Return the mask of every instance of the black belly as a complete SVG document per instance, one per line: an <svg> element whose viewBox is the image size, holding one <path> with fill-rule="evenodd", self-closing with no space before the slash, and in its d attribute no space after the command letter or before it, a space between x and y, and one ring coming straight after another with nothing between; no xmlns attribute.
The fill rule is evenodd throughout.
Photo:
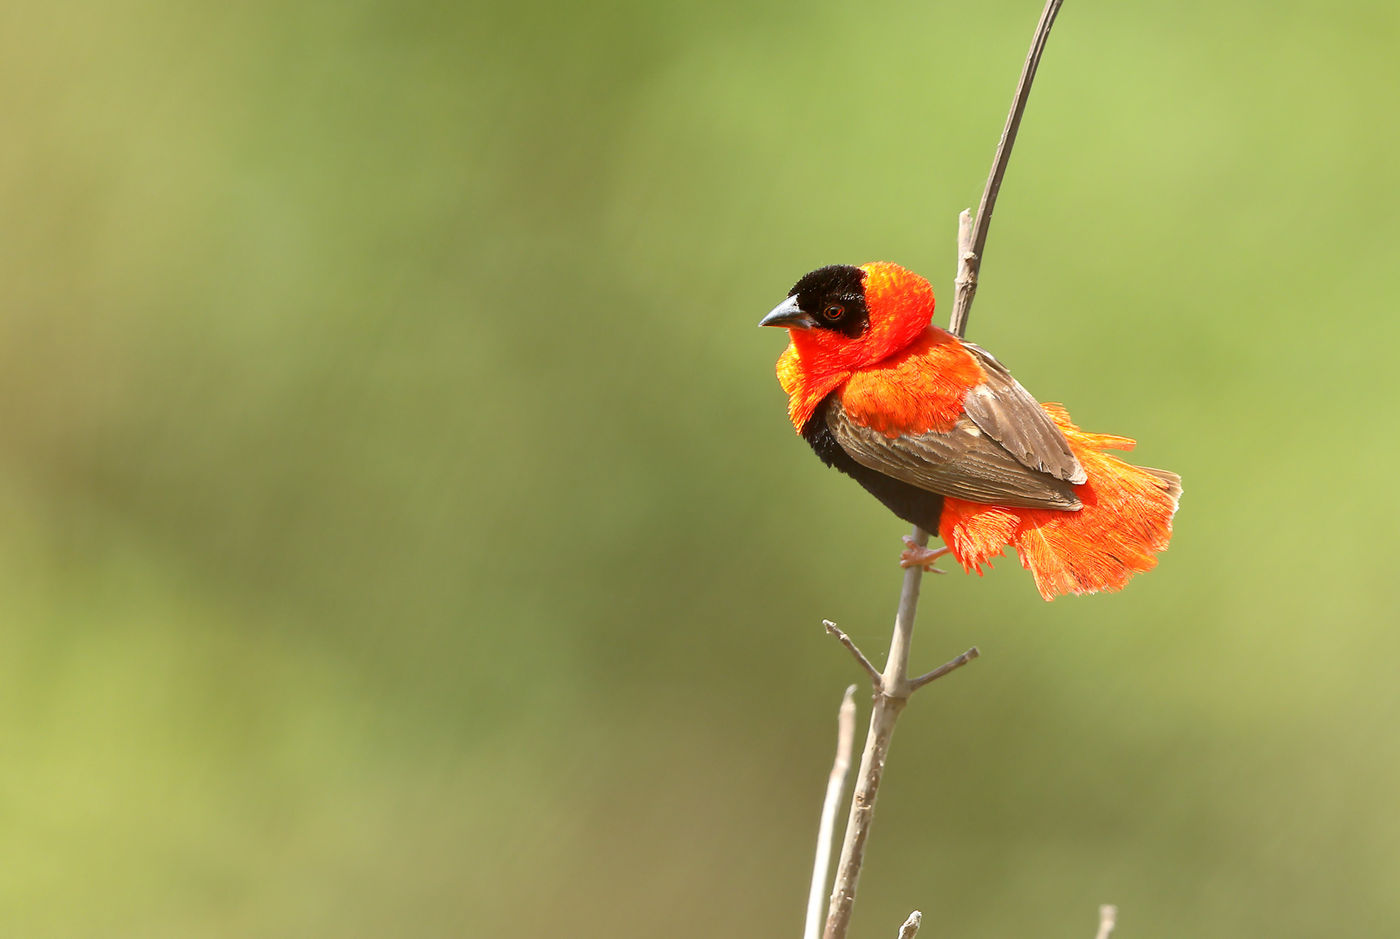
<svg viewBox="0 0 1400 939"><path fill-rule="evenodd" d="M856 480L898 517L933 534L937 534L943 505L943 497L861 465L842 449L826 425L827 398L802 428L802 435L823 462Z"/></svg>

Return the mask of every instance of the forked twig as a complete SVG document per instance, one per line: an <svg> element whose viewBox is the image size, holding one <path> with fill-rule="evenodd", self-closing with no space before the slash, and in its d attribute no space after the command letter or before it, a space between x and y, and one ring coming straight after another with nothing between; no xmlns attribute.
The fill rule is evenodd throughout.
<svg viewBox="0 0 1400 939"><path fill-rule="evenodd" d="M834 637L846 648L870 677L875 690L879 690L881 683L881 673L872 665L868 659L853 641L834 622L827 620L822 620L823 624L827 632Z"/></svg>

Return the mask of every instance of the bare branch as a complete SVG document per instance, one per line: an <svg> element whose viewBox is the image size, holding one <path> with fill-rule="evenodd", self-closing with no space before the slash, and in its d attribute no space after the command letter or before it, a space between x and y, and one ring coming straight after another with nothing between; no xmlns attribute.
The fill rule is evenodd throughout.
<svg viewBox="0 0 1400 939"><path fill-rule="evenodd" d="M897 939L914 939L918 931L922 921L922 915L920 911L914 910L909 916L901 928Z"/></svg>
<svg viewBox="0 0 1400 939"><path fill-rule="evenodd" d="M894 698L883 692L875 696L868 733L851 805L824 932L824 939L845 939L849 926L866 843L869 835L879 783L882 777L895 722L899 713L907 701L907 697Z"/></svg>
<svg viewBox="0 0 1400 939"><path fill-rule="evenodd" d="M838 735L835 759L829 777L820 820L816 852L808 901L803 939L818 939L823 917L823 907L834 832L835 818L842 796L851 761L855 728L856 707L854 702L855 684L846 689L838 714Z"/></svg>
<svg viewBox="0 0 1400 939"><path fill-rule="evenodd" d="M1108 939L1116 925L1116 920L1117 908L1113 905L1101 905L1099 909L1100 917L1099 927L1096 939Z"/></svg>
<svg viewBox="0 0 1400 939"><path fill-rule="evenodd" d="M999 142L992 168L986 183L973 227L968 252L960 251L960 256L967 267L967 278L955 294L950 330L957 335L964 336L987 238L991 217L1035 76L1049 33L1063 0L1047 0L1026 57L1010 111ZM962 280L962 263L958 277Z"/></svg>
<svg viewBox="0 0 1400 939"><path fill-rule="evenodd" d="M834 623L828 620L823 620L823 624L829 634L835 636L847 649L870 677L876 692L880 692L882 681L881 674L849 637Z"/></svg>
<svg viewBox="0 0 1400 939"><path fill-rule="evenodd" d="M825 927L824 939L845 939L850 923L858 881L879 787L895 723L907 700L910 690L907 676L909 651L923 570L919 565L904 570L900 601L885 672L874 677L876 692L867 739L863 752ZM912 534L913 542L921 548L927 545L929 534L915 525Z"/></svg>
<svg viewBox="0 0 1400 939"><path fill-rule="evenodd" d="M863 857L895 722L915 686L908 680L908 658L923 568L917 566L906 569L887 666L880 676L871 675L877 690L843 843L823 939L847 939ZM963 336L979 273L991 215L1041 55L1062 0L1047 0L1028 54L975 220L965 212L960 220L959 261L950 331ZM916 681L925 684L969 661L977 654L975 649ZM850 643L843 641L870 674L875 671L866 658ZM929 535L917 526L913 530L914 544L926 547Z"/></svg>
<svg viewBox="0 0 1400 939"><path fill-rule="evenodd" d="M931 671L910 681L910 688L911 692L918 689L943 676L967 664L981 655L978 648L974 646L954 659Z"/></svg>
<svg viewBox="0 0 1400 939"><path fill-rule="evenodd" d="M908 661L919 597L923 569L920 564L905 570L889 655L882 678L881 688L885 695L907 700L909 692L907 677ZM925 548L931 535L916 525L912 531L912 546Z"/></svg>

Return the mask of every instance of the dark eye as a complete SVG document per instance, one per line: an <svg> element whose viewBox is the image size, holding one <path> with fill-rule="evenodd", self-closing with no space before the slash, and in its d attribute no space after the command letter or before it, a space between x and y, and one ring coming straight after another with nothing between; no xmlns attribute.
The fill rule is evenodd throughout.
<svg viewBox="0 0 1400 939"><path fill-rule="evenodd" d="M840 319L845 313L844 307L839 304L829 304L823 309L823 317L830 321L835 321Z"/></svg>

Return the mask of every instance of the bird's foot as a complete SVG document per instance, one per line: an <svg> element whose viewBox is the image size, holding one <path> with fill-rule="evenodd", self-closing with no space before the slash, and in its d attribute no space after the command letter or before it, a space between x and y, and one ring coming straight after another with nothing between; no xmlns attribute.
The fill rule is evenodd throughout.
<svg viewBox="0 0 1400 939"><path fill-rule="evenodd" d="M921 567L928 573L946 573L933 565L937 560L952 551L947 545L937 548L920 547L911 536L906 535L902 538L906 546L900 557L900 566L906 568Z"/></svg>

